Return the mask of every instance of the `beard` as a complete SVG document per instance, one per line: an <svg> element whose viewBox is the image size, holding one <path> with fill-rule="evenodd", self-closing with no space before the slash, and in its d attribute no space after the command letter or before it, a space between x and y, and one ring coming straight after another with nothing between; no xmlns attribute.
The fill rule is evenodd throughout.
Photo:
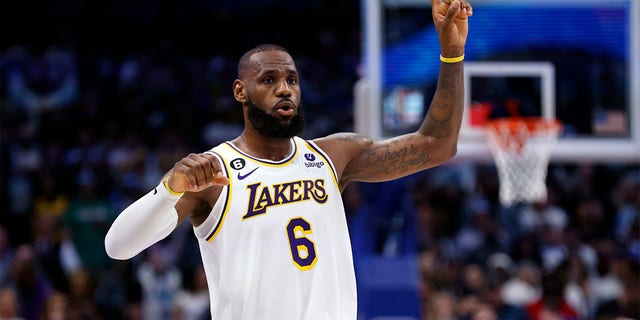
<svg viewBox="0 0 640 320"><path fill-rule="evenodd" d="M251 124L258 132L266 137L279 139L280 138L291 138L301 133L304 127L304 117L301 113L297 113L291 117L290 122L286 123L279 120L258 107L250 98L247 103L248 105L248 118ZM301 111L298 105L297 112Z"/></svg>

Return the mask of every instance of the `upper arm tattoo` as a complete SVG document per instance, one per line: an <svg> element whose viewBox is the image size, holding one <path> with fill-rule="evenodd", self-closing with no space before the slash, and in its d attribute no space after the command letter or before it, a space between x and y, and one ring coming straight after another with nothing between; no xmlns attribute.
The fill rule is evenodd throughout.
<svg viewBox="0 0 640 320"><path fill-rule="evenodd" d="M425 147L416 145L414 137L408 136L404 136L382 144L374 145L366 154L365 163L373 170L374 178L378 176L382 178L402 176L427 168L431 161L432 157Z"/></svg>

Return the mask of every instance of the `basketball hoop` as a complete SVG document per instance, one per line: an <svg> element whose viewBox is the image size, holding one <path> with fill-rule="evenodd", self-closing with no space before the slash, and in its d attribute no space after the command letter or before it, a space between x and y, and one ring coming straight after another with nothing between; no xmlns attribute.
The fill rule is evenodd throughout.
<svg viewBox="0 0 640 320"><path fill-rule="evenodd" d="M497 168L500 185L499 197L502 204L508 206L518 202L524 202L528 203L546 200L547 193L546 186L546 178L551 148L557 141L562 130L562 124L556 120L533 117L517 117L513 118L503 118L487 121L487 132L488 142Z"/></svg>

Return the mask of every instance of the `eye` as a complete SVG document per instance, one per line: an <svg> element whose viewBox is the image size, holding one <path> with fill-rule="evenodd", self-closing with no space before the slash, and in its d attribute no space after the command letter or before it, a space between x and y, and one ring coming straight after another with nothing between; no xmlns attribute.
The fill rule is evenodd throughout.
<svg viewBox="0 0 640 320"><path fill-rule="evenodd" d="M272 77L265 77L262 82L266 84L270 84L274 83L274 81Z"/></svg>
<svg viewBox="0 0 640 320"><path fill-rule="evenodd" d="M288 77L287 82L292 85L296 85L298 83L298 79L296 78L289 78Z"/></svg>

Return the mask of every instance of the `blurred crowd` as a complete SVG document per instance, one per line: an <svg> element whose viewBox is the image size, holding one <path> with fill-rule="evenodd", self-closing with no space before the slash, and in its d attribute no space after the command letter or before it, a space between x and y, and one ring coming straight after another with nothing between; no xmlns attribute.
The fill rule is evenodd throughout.
<svg viewBox="0 0 640 320"><path fill-rule="evenodd" d="M367 254L394 257L415 254L421 278L419 289L423 319L640 319L640 172L637 165L550 164L547 180L547 199L528 204L502 205L499 200L499 176L494 165L454 160L450 163L392 183L370 184L352 184L344 192L356 260L366 260Z"/></svg>
<svg viewBox="0 0 640 320"><path fill-rule="evenodd" d="M238 135L242 127L242 112L230 93L240 52L214 54L210 56L134 51L125 55L82 51L62 41L39 50L19 45L6 47L1 54L0 69L0 167L0 319L208 319L209 297L196 241L189 224L183 222L173 234L128 262L109 259L104 252L104 235L119 211L152 188L174 163L189 152L199 152ZM548 196L544 202L503 207L498 200L499 179L494 165L453 161L444 166L392 182L375 184L353 183L343 193L356 261L371 256L394 257L415 256L420 272L419 297L423 319L601 319L640 318L640 170L639 164L551 164L547 178ZM353 86L358 78L359 49L356 36L351 31L341 34L320 31L310 42L315 44L292 52L302 76L303 108L308 121L303 137L310 138L338 131L352 131ZM345 38L353 44L345 47Z"/></svg>

